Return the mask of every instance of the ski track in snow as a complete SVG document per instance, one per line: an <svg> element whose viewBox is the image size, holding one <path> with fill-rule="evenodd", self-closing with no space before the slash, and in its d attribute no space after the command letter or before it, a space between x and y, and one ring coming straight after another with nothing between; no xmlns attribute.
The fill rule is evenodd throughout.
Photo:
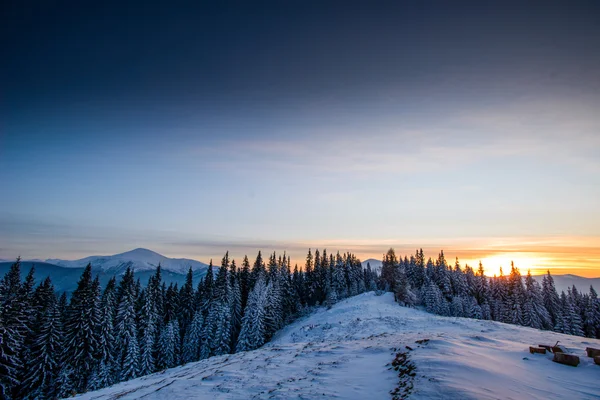
<svg viewBox="0 0 600 400"><path fill-rule="evenodd" d="M280 330L270 343L255 351L216 357L150 375L95 392L79 395L79 399L97 400L136 399L320 399L327 398L350 399L391 399L390 391L399 383L397 373L389 366L397 351L407 351L417 368L412 399L600 399L600 367L585 355L585 347L600 347L600 340L572 336L489 321L437 316L418 310L397 306L389 293L379 297L370 292L339 302L330 311L322 308ZM580 356L581 364L575 368L551 362L552 355L528 354L529 345L553 344L558 340L572 353ZM431 339L426 344L416 344L418 339Z"/></svg>

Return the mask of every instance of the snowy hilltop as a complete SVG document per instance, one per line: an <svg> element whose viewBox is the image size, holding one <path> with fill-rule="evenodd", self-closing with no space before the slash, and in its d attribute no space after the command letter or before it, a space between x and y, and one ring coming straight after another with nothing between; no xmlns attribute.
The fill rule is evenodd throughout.
<svg viewBox="0 0 600 400"><path fill-rule="evenodd" d="M573 336L491 321L437 316L412 308L399 307L389 292L380 297L370 292L341 301L328 310L324 307L284 328L276 334L271 342L257 350L219 356L167 370L78 396L79 399L99 400L122 399L186 399L191 398L240 399L263 398L277 399L298 398L389 399L396 388L411 388L409 399L562 399L566 398L597 399L600 395L597 383L600 377L600 368L585 356L585 347L600 347L600 340ZM551 362L551 355L529 354L529 345L550 344L560 341L569 352L580 356L581 364L575 368ZM391 363L405 357L411 372L400 380Z"/></svg>
<svg viewBox="0 0 600 400"><path fill-rule="evenodd" d="M100 269L106 272L123 272L129 267L137 271L154 271L160 263L163 270L181 274L185 274L191 266L193 271L204 270L207 268L207 264L195 260L182 258L180 259L166 257L160 254L144 248L138 248L127 252L108 256L92 256L72 261L68 260L52 259L45 260L48 263L69 268L84 268L90 263L94 269Z"/></svg>

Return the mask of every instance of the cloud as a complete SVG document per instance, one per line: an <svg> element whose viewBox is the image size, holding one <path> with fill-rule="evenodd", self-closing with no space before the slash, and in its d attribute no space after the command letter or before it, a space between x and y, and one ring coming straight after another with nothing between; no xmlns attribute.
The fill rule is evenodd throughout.
<svg viewBox="0 0 600 400"><path fill-rule="evenodd" d="M206 162L210 167L243 173L259 171L263 172L300 171L321 174L351 173L366 176L375 173L411 174L451 169L484 161L515 156L525 157L535 161L565 162L589 171L600 169L600 134L600 117L595 110L600 105L598 101L585 102L572 99L548 99L544 100L523 100L486 107L470 107L450 115L426 115L416 122L389 115L376 122L361 115L347 122L280 127L277 134L248 137L241 135L235 139L226 139L208 146L203 145L201 151L212 155ZM192 146L184 150L193 154L200 151Z"/></svg>

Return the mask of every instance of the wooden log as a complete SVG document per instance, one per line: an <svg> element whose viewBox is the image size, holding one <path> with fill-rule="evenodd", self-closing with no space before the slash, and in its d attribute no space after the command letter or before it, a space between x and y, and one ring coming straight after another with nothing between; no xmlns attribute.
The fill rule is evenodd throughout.
<svg viewBox="0 0 600 400"><path fill-rule="evenodd" d="M559 352L560 353L555 353L554 356L553 361L559 363L576 367L580 362L580 360L578 356L573 355Z"/></svg>
<svg viewBox="0 0 600 400"><path fill-rule="evenodd" d="M599 356L595 356L594 359L595 364L600 365L600 354Z"/></svg>
<svg viewBox="0 0 600 400"><path fill-rule="evenodd" d="M530 346L529 349L530 353L532 354L536 353L541 354L546 354L546 349L542 347L536 347Z"/></svg>
<svg viewBox="0 0 600 400"><path fill-rule="evenodd" d="M537 346L545 349L549 352L552 352L552 347L554 346L540 344Z"/></svg>
<svg viewBox="0 0 600 400"><path fill-rule="evenodd" d="M594 358L592 357L600 356L600 349L588 347L586 348L587 356L590 357Z"/></svg>

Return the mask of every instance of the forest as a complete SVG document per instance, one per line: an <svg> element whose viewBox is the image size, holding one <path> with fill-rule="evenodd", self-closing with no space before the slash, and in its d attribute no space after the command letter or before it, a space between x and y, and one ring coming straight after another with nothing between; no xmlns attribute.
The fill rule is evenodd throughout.
<svg viewBox="0 0 600 400"><path fill-rule="evenodd" d="M291 268L289 256L272 253L265 262L260 251L253 263L246 256L239 267L226 253L217 269L211 263L204 278L195 284L190 268L184 286L168 285L162 280L160 265L144 286L130 268L118 282L114 277L103 289L88 264L73 294L57 296L49 277L36 285L33 268L21 281L20 260L16 261L0 283L0 397L8 399L51 399L99 389L116 383L209 357L256 349L269 341L276 331L317 306L330 306L343 299L366 291L393 292L396 300L402 306L423 307L426 311L445 316L487 319L576 335L600 338L600 303L594 288L585 294L573 287L558 295L549 271L540 286L529 273L524 279L514 265L509 275L486 277L481 263L477 271L456 261L453 267L448 264L442 250L435 261L430 258L426 261L422 249L400 259L391 248L382 258L383 262L380 273L366 267L351 253L308 252L304 266Z"/></svg>

